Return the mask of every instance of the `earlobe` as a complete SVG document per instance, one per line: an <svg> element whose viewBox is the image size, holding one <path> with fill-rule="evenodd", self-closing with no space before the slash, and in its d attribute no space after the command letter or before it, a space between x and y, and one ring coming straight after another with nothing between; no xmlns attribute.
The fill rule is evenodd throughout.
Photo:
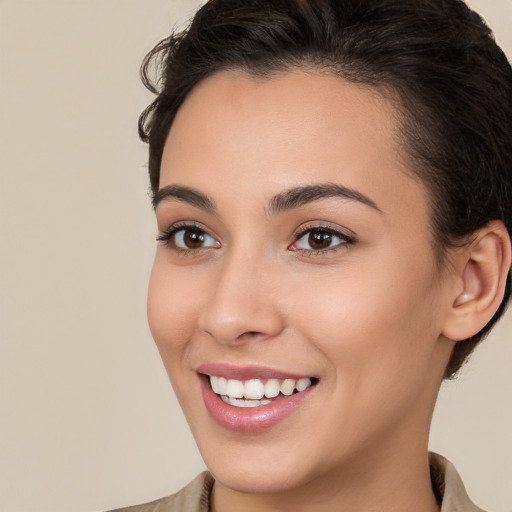
<svg viewBox="0 0 512 512"><path fill-rule="evenodd" d="M457 290L445 322L442 334L446 337L455 341L469 338L479 332L491 319L498 308L503 298L507 276L510 271L511 261L511 244L509 234L501 221L493 221L474 234L474 239L462 252L456 266L459 277Z"/></svg>

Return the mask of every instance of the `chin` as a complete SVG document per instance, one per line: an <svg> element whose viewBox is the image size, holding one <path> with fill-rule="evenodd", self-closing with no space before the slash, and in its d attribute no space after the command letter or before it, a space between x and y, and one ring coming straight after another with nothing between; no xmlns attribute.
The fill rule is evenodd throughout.
<svg viewBox="0 0 512 512"><path fill-rule="evenodd" d="M216 480L224 486L232 490L243 493L252 494L275 494L285 492L293 489L304 483L305 477L298 472L296 467L287 467L283 465L276 466L275 461L273 466L259 467L249 460L247 464L238 464L231 467L221 464L207 465L210 471Z"/></svg>
<svg viewBox="0 0 512 512"><path fill-rule="evenodd" d="M257 436L249 436L244 440L233 441L220 438L214 434L205 436L203 432L200 439L196 439L199 448L208 469L215 479L223 486L238 492L252 494L273 494L285 492L301 487L314 478L314 472L321 472L322 468L309 455L299 447L304 447L305 439L300 439L291 446L289 437L285 431L281 433L282 439L286 441L285 446L279 444L279 438L269 435L265 440Z"/></svg>

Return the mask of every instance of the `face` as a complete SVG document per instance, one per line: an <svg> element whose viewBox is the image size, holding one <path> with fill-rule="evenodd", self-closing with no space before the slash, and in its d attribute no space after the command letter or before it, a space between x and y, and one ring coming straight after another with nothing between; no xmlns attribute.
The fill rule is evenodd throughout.
<svg viewBox="0 0 512 512"><path fill-rule="evenodd" d="M394 107L376 91L333 77L296 71L263 80L242 73L223 72L206 79L192 91L177 114L166 143L162 161L157 219L160 235L149 290L148 313L151 330L172 383L207 466L222 485L246 492L278 492L326 481L355 470L371 472L393 453L397 460L425 446L429 420L449 350L439 337L448 295L435 263L430 237L427 193L402 164Z"/></svg>

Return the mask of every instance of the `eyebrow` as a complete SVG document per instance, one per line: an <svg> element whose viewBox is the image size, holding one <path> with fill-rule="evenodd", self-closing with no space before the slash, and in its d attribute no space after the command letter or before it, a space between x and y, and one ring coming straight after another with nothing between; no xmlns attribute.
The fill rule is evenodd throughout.
<svg viewBox="0 0 512 512"><path fill-rule="evenodd" d="M382 211L373 200L360 192L354 189L333 183L320 184L294 187L273 197L269 204L269 213L276 214L288 210L300 207L306 204L322 199L335 197L342 198L361 203L374 209L381 213Z"/></svg>
<svg viewBox="0 0 512 512"><path fill-rule="evenodd" d="M274 196L269 203L267 211L272 214L277 214L282 212L300 207L312 202L323 199L336 197L358 202L370 207L382 213L382 211L373 200L355 189L332 183L319 184L300 186L291 188ZM214 200L196 189L178 185L168 185L159 190L153 198L153 208L155 209L162 202L168 200L175 200L187 203L210 213L216 213L217 209Z"/></svg>
<svg viewBox="0 0 512 512"><path fill-rule="evenodd" d="M158 191L154 196L152 201L154 211L160 202L167 200L176 200L187 203L211 213L216 213L216 207L214 201L201 192L193 188L176 185L168 185L158 190Z"/></svg>

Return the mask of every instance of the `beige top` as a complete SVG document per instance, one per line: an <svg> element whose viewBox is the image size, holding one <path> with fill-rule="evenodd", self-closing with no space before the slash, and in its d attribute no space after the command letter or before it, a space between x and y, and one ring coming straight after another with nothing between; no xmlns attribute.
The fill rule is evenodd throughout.
<svg viewBox="0 0 512 512"><path fill-rule="evenodd" d="M118 509L110 512L209 512L209 496L215 480L210 473L205 471L177 493L146 504ZM467 494L458 472L452 464L442 456L431 453L430 458L431 475L434 491L441 504L441 512L485 512L472 503Z"/></svg>

